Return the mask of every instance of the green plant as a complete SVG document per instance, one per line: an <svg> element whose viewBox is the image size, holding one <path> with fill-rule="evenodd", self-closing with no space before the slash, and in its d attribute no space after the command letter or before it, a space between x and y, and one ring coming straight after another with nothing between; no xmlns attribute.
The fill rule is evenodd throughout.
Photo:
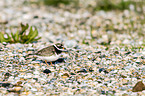
<svg viewBox="0 0 145 96"><path fill-rule="evenodd" d="M3 42L11 42L11 38L8 33L2 34L4 33L0 32L0 40L1 44ZM7 37L6 37L3 35L7 35Z"/></svg>
<svg viewBox="0 0 145 96"><path fill-rule="evenodd" d="M36 37L38 36L38 32L36 27L35 27L34 31L31 25L28 35L25 33L28 31L26 31L29 27L29 25L28 24L24 25L21 23L21 31L20 32L18 31L15 33L11 32L10 36L8 33L4 33L0 32L0 42L3 43L1 42L15 43L26 43L27 44L38 40L42 38L40 37Z"/></svg>
<svg viewBox="0 0 145 96"><path fill-rule="evenodd" d="M110 10L115 9L116 6L111 2L109 1L111 0L102 0L98 2L96 2L97 4L96 8L94 9L99 10L103 10L107 11Z"/></svg>
<svg viewBox="0 0 145 96"><path fill-rule="evenodd" d="M66 5L71 4L69 3L73 1L70 0L43 0L44 4L48 5L59 6L57 5L62 4Z"/></svg>
<svg viewBox="0 0 145 96"><path fill-rule="evenodd" d="M59 6L61 4L67 5L72 4L76 5L80 2L78 0L39 0L40 3L42 1L44 3L42 4L54 6Z"/></svg>
<svg viewBox="0 0 145 96"><path fill-rule="evenodd" d="M144 2L143 1L129 0L125 1L127 0L118 0L118 2L114 3L115 0L96 0L96 4L97 6L93 9L96 10L103 10L107 11L112 10L121 10L130 9L129 6L132 5L134 6L136 12L138 10L136 10L138 6L140 8L142 13L143 13L144 10L143 9Z"/></svg>

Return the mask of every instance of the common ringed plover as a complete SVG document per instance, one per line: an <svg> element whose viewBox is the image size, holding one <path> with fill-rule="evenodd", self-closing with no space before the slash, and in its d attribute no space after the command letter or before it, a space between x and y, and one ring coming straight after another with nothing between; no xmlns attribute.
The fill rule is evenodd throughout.
<svg viewBox="0 0 145 96"><path fill-rule="evenodd" d="M63 51L64 52L68 52L68 51L64 49L63 45L61 43L57 43L57 44L52 45L42 49L33 54L27 54L30 55L36 55L36 57L38 57L40 59L45 61L48 66L47 61L50 62L51 66L52 65L52 61L55 61L59 59Z"/></svg>

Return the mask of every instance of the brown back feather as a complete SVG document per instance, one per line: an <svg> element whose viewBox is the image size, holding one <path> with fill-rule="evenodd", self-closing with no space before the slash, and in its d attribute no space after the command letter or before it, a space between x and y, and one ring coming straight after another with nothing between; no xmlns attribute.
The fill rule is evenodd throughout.
<svg viewBox="0 0 145 96"><path fill-rule="evenodd" d="M49 56L55 54L55 50L54 46L49 46L40 50L36 53L34 54L41 56ZM49 49L49 50L48 51L48 49Z"/></svg>

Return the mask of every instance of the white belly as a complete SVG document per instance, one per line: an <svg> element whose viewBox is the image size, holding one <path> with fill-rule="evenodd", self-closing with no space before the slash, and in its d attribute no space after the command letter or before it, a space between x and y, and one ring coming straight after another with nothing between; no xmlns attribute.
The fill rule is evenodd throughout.
<svg viewBox="0 0 145 96"><path fill-rule="evenodd" d="M45 60L49 62L53 61L57 61L55 60L59 59L60 56L59 55L55 55L53 56L47 56L49 57L45 56L37 56L38 58L45 61Z"/></svg>

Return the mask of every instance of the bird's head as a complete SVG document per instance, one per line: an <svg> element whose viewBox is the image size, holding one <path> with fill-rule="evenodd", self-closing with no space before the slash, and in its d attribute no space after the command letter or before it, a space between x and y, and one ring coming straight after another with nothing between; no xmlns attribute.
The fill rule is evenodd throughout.
<svg viewBox="0 0 145 96"><path fill-rule="evenodd" d="M57 43L53 45L55 46L54 47L61 51L66 52L68 52L68 50L66 50L66 49L63 45L62 43Z"/></svg>
<svg viewBox="0 0 145 96"><path fill-rule="evenodd" d="M57 44L53 45L59 49L64 49L64 47L62 43L55 43Z"/></svg>

